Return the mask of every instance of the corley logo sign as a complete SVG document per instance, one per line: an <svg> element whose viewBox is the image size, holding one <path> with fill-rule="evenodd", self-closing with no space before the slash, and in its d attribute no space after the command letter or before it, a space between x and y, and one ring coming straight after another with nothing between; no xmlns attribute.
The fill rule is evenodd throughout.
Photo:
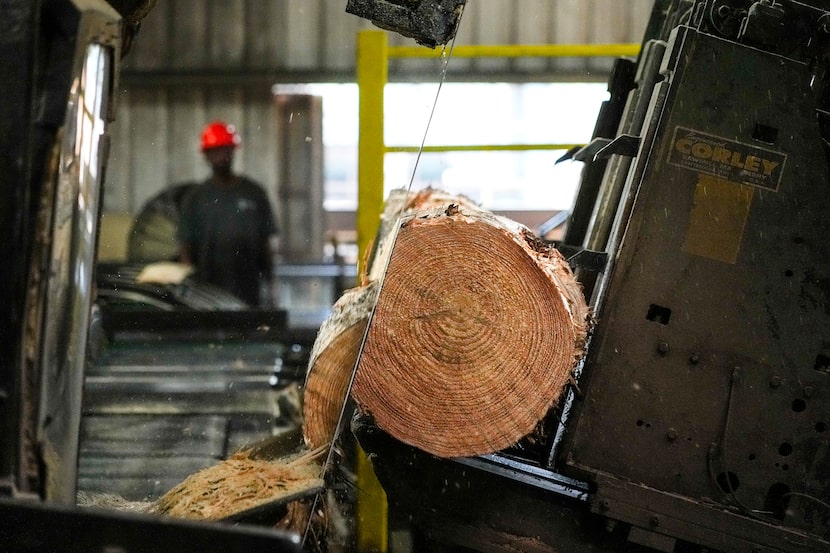
<svg viewBox="0 0 830 553"><path fill-rule="evenodd" d="M707 134L677 126L668 160L670 164L737 183L758 187L777 192L787 155L756 147L751 145Z"/></svg>

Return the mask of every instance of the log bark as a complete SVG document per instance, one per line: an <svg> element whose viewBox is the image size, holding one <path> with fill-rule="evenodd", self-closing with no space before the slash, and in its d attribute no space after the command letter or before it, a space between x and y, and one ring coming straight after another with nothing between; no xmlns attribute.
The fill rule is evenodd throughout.
<svg viewBox="0 0 830 553"><path fill-rule="evenodd" d="M306 444L314 448L323 446L331 442L346 396L368 320L377 296L378 286L376 282L348 290L336 302L329 317L324 322L319 331L310 355L309 368L304 388L303 403L303 433Z"/></svg>
<svg viewBox="0 0 830 553"><path fill-rule="evenodd" d="M502 450L529 434L560 396L575 365L583 353L590 317L580 288L562 255L535 237L527 228L474 206L469 200L431 191L412 198L389 198L393 208L386 210L368 276L371 284L341 298L345 304L362 307L351 311L351 324L323 325L312 355L306 393L306 440L314 447L322 435L331 437L329 431L311 433L321 401L314 395L325 388L318 380L337 381L339 395L331 400L341 406L353 367L357 367L351 394L360 408L370 413L378 426L397 439L440 457L470 456ZM342 319L343 305L336 307L330 319ZM357 355L365 335L365 343L358 362Z"/></svg>

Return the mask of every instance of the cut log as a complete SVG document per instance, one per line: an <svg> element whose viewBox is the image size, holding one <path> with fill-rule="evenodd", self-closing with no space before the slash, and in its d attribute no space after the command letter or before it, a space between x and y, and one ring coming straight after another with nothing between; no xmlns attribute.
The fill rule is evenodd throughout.
<svg viewBox="0 0 830 553"><path fill-rule="evenodd" d="M310 355L309 368L304 388L303 431L306 444L313 449L322 446L331 441L341 413L367 323L377 298L377 291L392 249L401 217L425 210L438 208L453 203L475 209L475 204L467 198L432 189L410 194L406 190L398 189L392 191L385 204L379 228L366 273L360 277L365 284L346 291L334 305L331 314L324 322L319 331Z"/></svg>
<svg viewBox="0 0 830 553"><path fill-rule="evenodd" d="M337 402L341 404L365 334L365 342L351 392L359 407L372 415L377 425L397 439L443 458L476 455L502 450L529 434L558 399L583 351L589 323L589 309L565 259L553 248L540 241L527 228L444 194L432 194L409 200L399 225L384 223L369 273L380 285L380 291L362 289L344 302L362 306L361 322L345 326L338 339L327 338L310 365L309 388L317 377L348 373ZM327 362L327 358L344 360L345 366L334 367L338 361ZM376 300L369 330L364 330ZM309 439L308 423L305 437L314 447L316 438ZM313 417L310 403L303 412Z"/></svg>

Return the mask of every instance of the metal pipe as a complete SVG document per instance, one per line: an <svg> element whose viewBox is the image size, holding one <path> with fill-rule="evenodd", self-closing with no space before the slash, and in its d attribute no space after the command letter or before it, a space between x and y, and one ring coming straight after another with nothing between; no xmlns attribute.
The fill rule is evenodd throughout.
<svg viewBox="0 0 830 553"><path fill-rule="evenodd" d="M482 57L497 58L554 57L606 57L637 56L640 50L640 44L634 43L611 43L607 44L551 44L529 45L457 45L453 47L452 56L462 58L478 58ZM443 53L443 49L427 49L422 47L402 46L392 46L388 48L388 58L425 58L440 57Z"/></svg>
<svg viewBox="0 0 830 553"><path fill-rule="evenodd" d="M422 148L418 146L386 146L383 150L387 153L416 153L420 151L428 153L462 151L530 151L553 150L569 150L573 148L583 146L583 144L506 144L502 145L448 145L426 146Z"/></svg>

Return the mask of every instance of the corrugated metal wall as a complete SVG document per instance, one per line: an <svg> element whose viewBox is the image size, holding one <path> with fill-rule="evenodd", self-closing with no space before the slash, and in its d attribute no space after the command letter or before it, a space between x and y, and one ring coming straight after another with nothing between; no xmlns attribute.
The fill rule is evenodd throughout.
<svg viewBox="0 0 830 553"><path fill-rule="evenodd" d="M244 146L239 153L237 169L268 185L275 202L276 126L271 87L273 83L300 82L353 81L356 31L372 25L344 12L346 0L161 0L147 19L124 65L105 201L106 212L136 213L148 198L173 183L207 177L207 169L198 150L198 133L206 122L219 117L236 123L242 132ZM456 44L511 44L640 42L653 0L469 0ZM611 60L559 59L479 60L455 59L450 66L449 79L494 80L605 79ZM438 81L433 60L394 60L390 67L391 80ZM408 40L390 33L389 44L415 44Z"/></svg>
<svg viewBox="0 0 830 553"><path fill-rule="evenodd" d="M106 212L137 213L147 200L171 184L207 178L209 170L199 150L199 134L208 120L221 119L237 124L242 135L243 146L238 153L234 167L267 185L273 185L276 159L276 124L270 87L241 86L223 87L197 86L180 86L170 84L162 86L129 85L124 87L118 101L117 118L112 127L112 144L104 202ZM277 192L269 186L273 200Z"/></svg>
<svg viewBox="0 0 830 553"><path fill-rule="evenodd" d="M206 72L216 78L266 78L295 81L300 76L315 80L351 80L354 73L355 35L359 29L372 28L370 23L344 12L346 0L161 0L146 21L127 65L128 70L156 76L199 76ZM639 42L654 0L468 0L457 40L458 44L511 44ZM527 73L583 72L593 64L571 60L521 60L510 62L503 60L465 60L469 65L457 64L449 71L460 74L473 71L477 78L487 79L494 71ZM396 63L391 69L391 74L413 78L432 77L422 74L423 63L409 60ZM408 39L390 33L390 44L413 43Z"/></svg>

